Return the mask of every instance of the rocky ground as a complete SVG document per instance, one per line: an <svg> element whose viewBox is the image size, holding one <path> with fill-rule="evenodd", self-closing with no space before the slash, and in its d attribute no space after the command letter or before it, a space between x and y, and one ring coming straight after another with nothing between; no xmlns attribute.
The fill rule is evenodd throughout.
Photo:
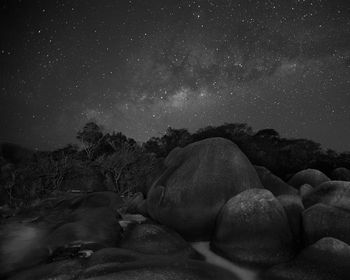
<svg viewBox="0 0 350 280"><path fill-rule="evenodd" d="M320 171L309 168L297 173L286 183L263 167L253 166L236 145L230 141L220 138L209 138L172 151L165 160L166 169L154 182L146 196L140 193L134 195L133 199L127 201L117 193L110 191L79 193L64 192L42 201L31 207L24 208L14 215L9 215L1 220L1 232L0 270L2 279L168 279L172 280L181 279L326 279L342 280L350 279L350 195L349 169L338 169L333 172L341 180L333 181ZM211 250L201 250L196 242L205 241ZM247 273L242 273L242 268L246 269Z"/></svg>

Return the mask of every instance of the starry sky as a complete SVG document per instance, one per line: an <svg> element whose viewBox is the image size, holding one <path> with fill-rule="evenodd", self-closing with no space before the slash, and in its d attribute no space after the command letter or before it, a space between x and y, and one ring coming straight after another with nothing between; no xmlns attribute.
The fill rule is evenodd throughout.
<svg viewBox="0 0 350 280"><path fill-rule="evenodd" d="M0 83L0 141L8 141L39 149L53 149L75 141L76 132L88 121L94 120L108 131L120 131L138 141L145 141L151 137L162 135L168 126L175 128L187 128L192 132L204 126L240 122L247 123L255 129L274 128L284 137L311 139L337 151L350 150L350 1L346 0L155 0L1 0L0 55L1 78Z"/></svg>

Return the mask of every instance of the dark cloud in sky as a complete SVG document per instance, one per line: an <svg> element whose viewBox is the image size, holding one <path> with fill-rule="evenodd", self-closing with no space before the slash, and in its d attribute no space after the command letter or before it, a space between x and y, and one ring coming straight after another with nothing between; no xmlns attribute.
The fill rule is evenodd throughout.
<svg viewBox="0 0 350 280"><path fill-rule="evenodd" d="M350 1L313 0L307 1L224 1L156 1L152 0L118 1L77 1L9 0L1 2L1 45L0 141L10 141L37 148L54 148L73 141L76 133L87 121L93 119L109 130L121 131L129 136L142 141L164 132L167 126L188 128L194 130L207 125L217 125L227 122L246 122L256 129L274 127L284 136L310 138L328 147L341 151L350 149Z"/></svg>

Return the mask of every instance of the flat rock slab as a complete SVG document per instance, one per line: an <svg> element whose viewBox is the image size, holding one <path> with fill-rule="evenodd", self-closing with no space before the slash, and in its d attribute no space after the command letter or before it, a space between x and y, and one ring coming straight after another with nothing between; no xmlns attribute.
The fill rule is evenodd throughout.
<svg viewBox="0 0 350 280"><path fill-rule="evenodd" d="M142 224L130 224L123 235L125 236L119 241L118 247L130 250L144 254L152 255L175 256L186 258L200 258L200 255L191 247L189 243L182 238L178 233L164 226L155 224L146 223Z"/></svg>
<svg viewBox="0 0 350 280"><path fill-rule="evenodd" d="M126 280L185 280L183 279L190 280L237 280L239 279L235 274L219 267L200 261L191 260L183 261L166 260L164 261L159 260L155 261L147 261L128 264L113 264L113 263L91 267L84 272L78 279L101 280L117 279Z"/></svg>

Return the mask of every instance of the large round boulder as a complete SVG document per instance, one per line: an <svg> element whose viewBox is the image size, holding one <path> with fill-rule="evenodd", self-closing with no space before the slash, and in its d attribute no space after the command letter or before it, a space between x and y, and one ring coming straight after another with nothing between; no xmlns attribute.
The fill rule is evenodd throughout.
<svg viewBox="0 0 350 280"><path fill-rule="evenodd" d="M288 184L294 187L295 188L299 189L302 185L307 184L312 185L310 186L316 187L321 184L330 180L327 175L326 175L322 172L316 169L307 169L300 171L293 175L293 177L289 179Z"/></svg>
<svg viewBox="0 0 350 280"><path fill-rule="evenodd" d="M324 237L333 237L350 244L350 212L329 205L321 204L317 204L307 209L303 213L303 230L304 240L306 244L311 244L315 242Z"/></svg>
<svg viewBox="0 0 350 280"><path fill-rule="evenodd" d="M317 203L321 203L341 208L350 211L350 182L344 181L330 181L321 184L303 197L303 203L306 209Z"/></svg>
<svg viewBox="0 0 350 280"><path fill-rule="evenodd" d="M251 188L261 188L262 186L254 168L247 158L233 142L222 138L211 138L196 142L191 144L183 148L176 148L169 154L165 160L165 165L167 168L164 172L155 182L148 193L147 200L147 207L149 215L155 220L174 229L183 235L186 239L197 240L208 240L212 233L215 223L216 216L228 199L244 190Z"/></svg>
<svg viewBox="0 0 350 280"><path fill-rule="evenodd" d="M288 194L293 195L293 194L297 194L297 190L291 186L286 183L281 179L272 173L266 168L262 166L254 166L260 179L263 186L270 191L276 196Z"/></svg>
<svg viewBox="0 0 350 280"><path fill-rule="evenodd" d="M298 189L302 186L302 185L307 184L311 185L312 187L316 187L322 183L329 181L330 181L330 178L320 171L315 169L307 169L298 172L292 176L292 177L288 182L288 184Z"/></svg>
<svg viewBox="0 0 350 280"><path fill-rule="evenodd" d="M211 247L216 253L225 257L234 262L246 264L252 266L269 266L286 261L293 257L295 246L292 233L289 225L288 218L281 204L273 195L270 191L262 189L251 189L243 192L230 199L225 205L218 216L215 233L211 243Z"/></svg>
<svg viewBox="0 0 350 280"><path fill-rule="evenodd" d="M263 274L262 279L265 280L293 280L297 279L318 280L345 280L350 279L350 246L342 241L333 238L325 237L305 249L293 260L289 262L274 266Z"/></svg>
<svg viewBox="0 0 350 280"><path fill-rule="evenodd" d="M177 233L170 229L164 226L155 224L143 223L145 224L132 224L127 227L123 237L119 243L118 247L138 252L139 253L151 255L174 256L180 256L182 259L187 257L200 259L200 255Z"/></svg>
<svg viewBox="0 0 350 280"><path fill-rule="evenodd" d="M346 181L350 181L350 170L346 168L342 167L341 167L334 169L331 174L332 181L333 180Z"/></svg>

